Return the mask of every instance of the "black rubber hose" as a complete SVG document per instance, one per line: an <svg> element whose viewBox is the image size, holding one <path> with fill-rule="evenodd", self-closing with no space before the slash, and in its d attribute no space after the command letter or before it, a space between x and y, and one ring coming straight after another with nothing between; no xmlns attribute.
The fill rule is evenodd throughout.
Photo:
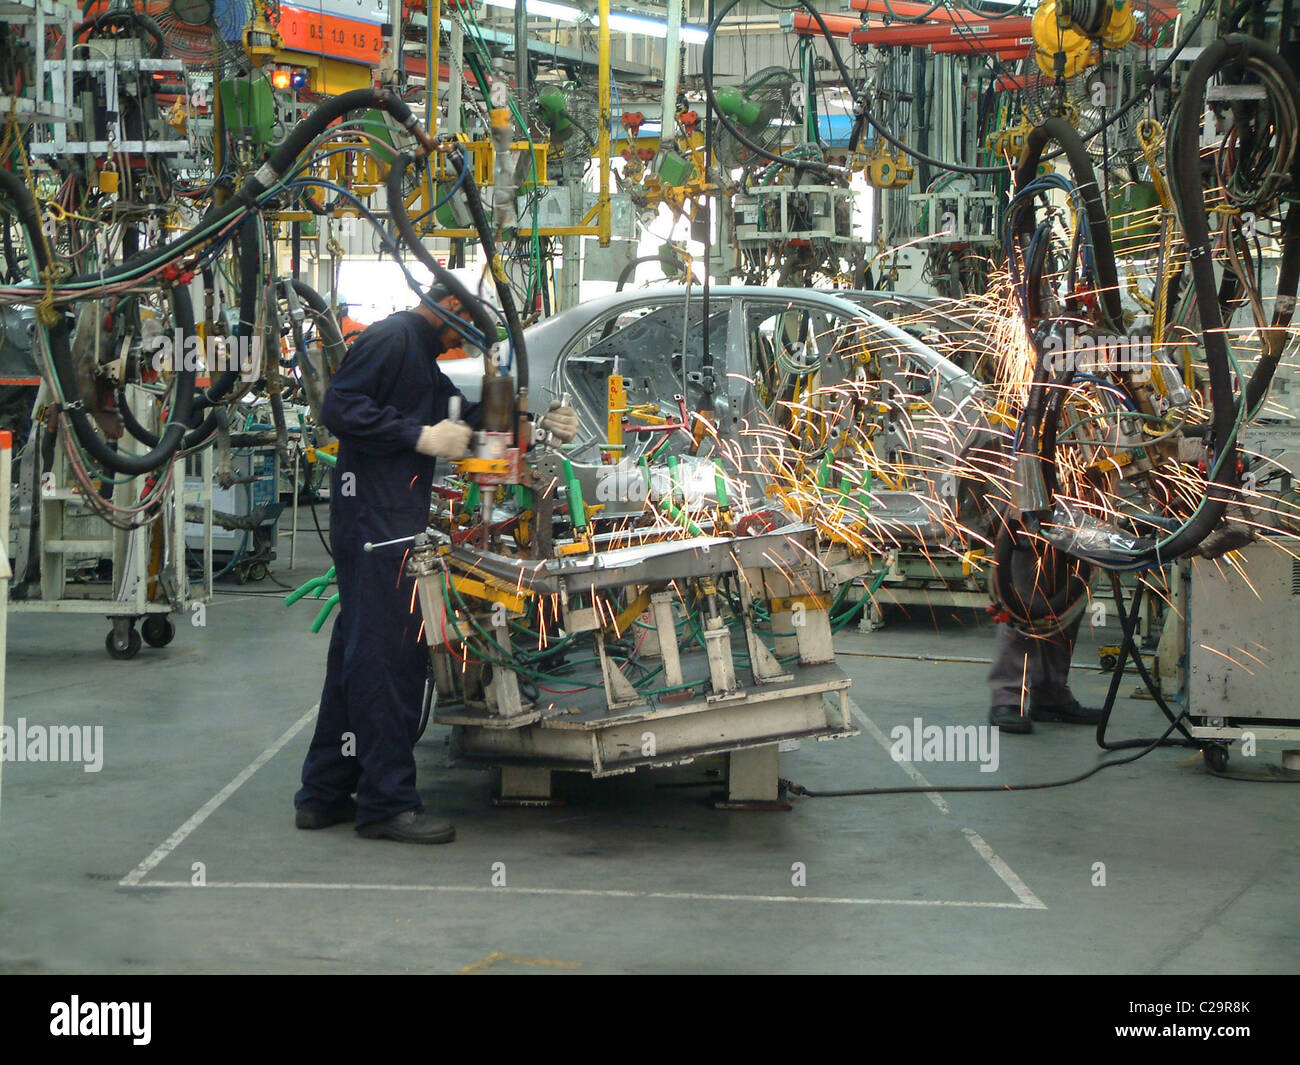
<svg viewBox="0 0 1300 1065"><path fill-rule="evenodd" d="M427 249L411 222L402 192L402 180L413 159L411 153L403 152L396 157L391 165L386 185L388 208L399 236L417 258L430 272L438 283L454 295L470 315L475 326L483 335L486 348L490 348L496 335L497 324L478 297L470 292L457 276L442 266Z"/></svg>
<svg viewBox="0 0 1300 1065"><path fill-rule="evenodd" d="M407 105L397 97L385 90L369 88L351 91L325 101L298 123L273 151L265 162L222 207L213 210L199 228L205 229L228 221L255 208L259 199L291 169L303 151L333 123L351 111L363 108L385 110L408 131L415 132L419 125ZM170 243L147 249L126 259L115 268L72 277L69 283L105 285L129 277L150 265L177 257L189 248L193 238L193 230Z"/></svg>
<svg viewBox="0 0 1300 1065"><path fill-rule="evenodd" d="M289 282L300 298L311 307L318 317L317 327L320 334L330 373L336 372L347 352L347 347L333 310L326 299L315 289L301 280L294 279Z"/></svg>
<svg viewBox="0 0 1300 1065"><path fill-rule="evenodd" d="M458 145L451 159L462 185L462 190L488 262L514 353L514 367L518 394L526 395L529 385L529 368L523 329L515 304L513 292L506 276L496 247L491 225L474 178L472 164L463 146Z"/></svg>
<svg viewBox="0 0 1300 1065"><path fill-rule="evenodd" d="M913 148L898 138L872 115L865 96L858 100L859 118L850 136L850 150L857 150L864 123L872 126L882 138L896 149L916 160L947 171L972 175L1005 175L1006 166L973 166L941 160ZM1153 71L1145 88L1136 93L1094 128L1081 136L1085 142L1124 118L1133 108L1143 102L1179 58L1215 4L1205 0L1184 34L1163 63ZM710 107L715 107L712 91L712 42L724 18L740 1L730 0L715 16L709 27L709 37L704 49L702 64L705 93ZM820 13L806 0L796 0L819 25L840 74L846 85L852 85L854 81L843 62L836 42ZM772 156L741 137L741 141L764 156L791 167L798 167L801 161ZM1056 158L1062 153L1058 151L1046 156L1047 161ZM734 134L734 130L724 120L724 125Z"/></svg>
<svg viewBox="0 0 1300 1065"><path fill-rule="evenodd" d="M1170 185L1181 217L1200 318L1203 347L1210 388L1214 457L1205 506L1163 547L1164 558L1174 558L1193 550L1220 522L1235 494L1237 471L1232 456L1237 448L1235 429L1237 417L1228 347L1223 328L1213 261L1213 247L1204 199L1200 149L1202 105L1210 78L1226 64L1270 51L1260 43L1240 35L1215 40L1203 50L1186 75L1173 131L1168 143Z"/></svg>
<svg viewBox="0 0 1300 1065"><path fill-rule="evenodd" d="M656 254L636 257L623 268L616 283L616 292L621 292L634 275L639 266L651 262L657 262L667 267L672 267L680 265L667 255L661 254Z"/></svg>
<svg viewBox="0 0 1300 1065"><path fill-rule="evenodd" d="M1015 187L1020 189L1035 179L1044 148L1051 140L1059 144L1068 161L1087 216L1096 272L1095 282L1099 285L1102 308L1112 331L1119 333L1123 329L1122 308L1117 267L1108 215L1087 148L1074 127L1063 118L1054 117L1032 130L1027 139L1025 154L1015 173ZM1032 212L1024 221L1032 227Z"/></svg>
<svg viewBox="0 0 1300 1065"><path fill-rule="evenodd" d="M239 274L239 317L235 333L236 338L253 337L257 324L257 302L260 295L259 282L262 260L262 233L259 216L251 215L242 223L238 236ZM196 399L196 409L202 410L220 403L229 393L239 379L240 369L226 369ZM207 437L216 427L209 414L207 421L195 429L194 443L187 442L187 447L193 446Z"/></svg>
<svg viewBox="0 0 1300 1065"><path fill-rule="evenodd" d="M170 291L173 320L183 337L189 337L195 334L195 322L192 299L188 286L178 283ZM151 448L159 446L160 437L145 426L136 418L124 390L119 388L116 393L117 409L127 431L133 439ZM183 360L185 356L183 350L174 354L173 359Z"/></svg>
<svg viewBox="0 0 1300 1065"><path fill-rule="evenodd" d="M256 310L261 259L261 233L258 215L244 220L238 238L240 265L240 317L236 327L236 341L246 336L251 338L256 327ZM226 424L224 410L219 404L240 379L240 369L224 370L206 389L196 393L190 423L198 423L185 435L181 450L189 451L201 446ZM117 401L127 428L132 436L151 447L157 444L159 439L131 416L123 392L119 389ZM194 332L194 316L187 289L185 305L188 319L176 319L187 337ZM200 421L197 417L204 409L210 411ZM211 276L210 272L205 272L205 280Z"/></svg>
<svg viewBox="0 0 1300 1065"><path fill-rule="evenodd" d="M1070 164L1089 225L1095 275L1092 280L1099 290L1101 308L1110 328L1117 334L1123 331L1118 275L1109 221L1089 155L1072 124L1054 117L1031 131L1021 163L1014 175L1015 187L1023 188L1035 179L1044 148L1052 141L1059 143ZM1038 357L1025 409L1020 440L1022 449L1037 456L1045 471L1045 486L1054 495L1056 488L1055 445L1059 415L1072 372L1049 387L1044 355L1035 343ZM1046 254L1046 240L1039 241L1035 258L1025 264L1025 285L1030 315L1038 313L1038 284ZM1035 231L1036 222L1032 199L1028 198L1017 205L1011 222L1022 239ZM1076 230L1072 263L1077 256L1078 234Z"/></svg>
<svg viewBox="0 0 1300 1065"><path fill-rule="evenodd" d="M1070 572L1071 563L1065 564L1059 589L1051 595L1034 590L1027 600L1013 580L1011 560L1016 536L1011 520L1004 520L995 542L994 568L990 578L993 597L1016 621L1026 624L1035 624L1049 618L1060 618L1079 597L1087 594L1087 584L1082 571Z"/></svg>
<svg viewBox="0 0 1300 1065"><path fill-rule="evenodd" d="M219 404L239 379L240 370L226 370L206 389L196 393L190 423L198 422L186 435L180 448L185 451L190 451L203 445L226 424L225 410ZM236 331L236 339L246 335L251 336L255 325L258 274L260 263L260 235L257 216L245 221L239 244L241 258L240 291L240 319ZM118 406L127 429L134 438L151 447L158 443L158 437L136 420L131 412L123 391L119 389L117 394ZM188 290L178 285L172 293L185 291L184 316L174 299L173 304L178 324L187 337L195 331L194 316ZM199 421L198 414L209 408L209 413ZM205 272L205 280L211 280L211 272Z"/></svg>
<svg viewBox="0 0 1300 1065"><path fill-rule="evenodd" d="M158 444L144 455L129 455L113 449L99 434L80 401L76 398L63 407L62 411L82 447L104 468L121 474L138 475L151 472L167 462L180 447L193 404L195 371L182 369L176 376L174 410ZM38 209L25 183L12 171L0 169L0 191L14 209L20 223L27 231L37 279L47 270L50 264L49 252L43 236ZM53 368L61 394L66 397L79 395L76 372L72 359L69 327L65 313L56 310L54 324L46 329Z"/></svg>
<svg viewBox="0 0 1300 1065"><path fill-rule="evenodd" d="M1297 288L1300 283L1300 203L1297 198L1300 188L1300 158L1298 158L1296 176L1292 186L1292 201L1287 211L1280 236L1282 252L1277 279L1273 318L1270 327L1278 338L1277 343L1269 342L1259 360L1244 393L1247 412L1253 410L1264 398L1285 348L1288 331L1295 309Z"/></svg>

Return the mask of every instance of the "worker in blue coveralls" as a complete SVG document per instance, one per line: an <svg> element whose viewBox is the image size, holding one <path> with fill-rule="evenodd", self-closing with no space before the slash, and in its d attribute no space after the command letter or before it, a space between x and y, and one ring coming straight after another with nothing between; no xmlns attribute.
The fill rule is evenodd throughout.
<svg viewBox="0 0 1300 1065"><path fill-rule="evenodd" d="M371 325L356 339L331 382L322 407L322 421L339 439L338 461L333 476L330 505L331 531L340 609L333 628L315 732L303 766L302 786L295 798L297 828L314 830L354 820L359 836L428 844L447 843L456 838L453 825L424 811L417 788L414 748L419 728L428 657L413 581L404 571L409 542L365 551L363 546L411 537L427 528L435 459L453 461L466 456L480 416L478 404L469 404L437 364L437 355L460 345L459 332L425 303ZM579 425L572 409L554 403L540 422L560 443L573 440ZM434 285L427 300L461 317L465 308L443 287ZM451 398L460 397L460 419L448 418Z"/></svg>

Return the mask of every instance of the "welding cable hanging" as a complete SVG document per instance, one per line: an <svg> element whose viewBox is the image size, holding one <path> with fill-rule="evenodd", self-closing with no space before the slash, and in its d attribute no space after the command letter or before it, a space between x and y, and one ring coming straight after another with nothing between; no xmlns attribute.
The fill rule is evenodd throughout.
<svg viewBox="0 0 1300 1065"><path fill-rule="evenodd" d="M77 372L73 361L70 332L66 314L55 307L49 307L49 323L41 318L44 308L37 308L37 324L48 351L50 366L62 403L61 411L82 447L104 467L118 473L137 475L152 472L167 463L178 449L184 437L194 400L195 369L182 370L176 374L174 406L159 443L143 455L130 455L112 448L97 431L84 405L78 397ZM49 277L53 262L42 229L38 208L26 184L12 171L0 169L0 193L9 203L26 233L36 282ZM183 307L190 299L186 292L173 294Z"/></svg>
<svg viewBox="0 0 1300 1065"><path fill-rule="evenodd" d="M867 95L863 93L857 99L858 118L850 138L850 151L856 151L865 127L870 126L891 146L918 161L940 169L975 176L1006 175L1008 166L977 166L939 159L908 145L900 139L872 113ZM1168 56L1152 73L1145 86L1093 128L1081 135L1085 143L1125 118L1133 108L1144 102L1187 47L1214 6L1213 0L1205 0ZM703 49L702 68L704 90L710 109L717 110L713 92L713 42L722 22L741 0L728 0L709 25L709 35ZM745 146L765 158L796 169L809 169L838 174L842 168L834 168L827 164L794 159L772 154L747 139L719 112L725 128ZM838 45L823 16L808 0L795 0L816 23L826 42L833 61L847 88L854 81L843 60ZM1058 158L1064 152L1058 149L1043 158L1048 161Z"/></svg>
<svg viewBox="0 0 1300 1065"><path fill-rule="evenodd" d="M257 210L261 199L277 186L304 150L335 121L353 109L381 107L418 140L426 151L434 146L405 103L385 90L362 89L327 100L301 121L224 207L217 210L200 225L174 241L136 253L117 267L71 278L60 288L81 287L93 289L146 274L185 254L205 239L217 234L241 216ZM144 455L130 455L114 449L99 434L79 401L62 408L78 442L102 468L121 474L136 475L152 472L167 463L185 442L196 403L194 387L195 372L182 370L176 377L176 399L158 444ZM9 199L28 237L39 280L50 276L51 265L36 205L26 185L11 171L0 169L0 193ZM57 310L51 325L40 324L43 341L48 346L52 371L62 396L77 395L67 319ZM249 294L241 276L241 328L252 319L244 311L257 297L256 285ZM207 394L207 403L216 402L225 382L234 380L227 374ZM213 411L197 431L207 435L216 425L220 415Z"/></svg>
<svg viewBox="0 0 1300 1065"><path fill-rule="evenodd" d="M390 167L386 187L388 210L400 239L433 276L436 282L446 288L461 304L469 314L476 328L482 336L483 350L487 354L497 333L497 324L482 301L453 273L440 264L424 245L407 212L403 192L403 182L407 171L415 159L408 151L397 155Z"/></svg>
<svg viewBox="0 0 1300 1065"><path fill-rule="evenodd" d="M472 173L472 163L464 146L458 144L450 159L459 179L464 182L464 192L471 217L479 234L481 246L496 288L512 351L518 396L526 399L529 385L529 368L523 329L515 304L513 293L497 250L491 224L487 216L479 190ZM527 407L522 402L519 408L521 414Z"/></svg>

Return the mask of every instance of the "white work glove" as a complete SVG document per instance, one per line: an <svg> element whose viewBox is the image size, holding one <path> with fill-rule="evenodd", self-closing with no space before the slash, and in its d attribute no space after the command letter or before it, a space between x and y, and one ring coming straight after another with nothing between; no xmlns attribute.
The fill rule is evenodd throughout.
<svg viewBox="0 0 1300 1065"><path fill-rule="evenodd" d="M468 452L474 429L464 422L445 419L434 426L423 426L414 449L420 454L452 460L463 458Z"/></svg>
<svg viewBox="0 0 1300 1065"><path fill-rule="evenodd" d="M567 444L575 438L580 428L579 417L572 408L557 401L552 402L539 421L540 427L551 434L558 442Z"/></svg>

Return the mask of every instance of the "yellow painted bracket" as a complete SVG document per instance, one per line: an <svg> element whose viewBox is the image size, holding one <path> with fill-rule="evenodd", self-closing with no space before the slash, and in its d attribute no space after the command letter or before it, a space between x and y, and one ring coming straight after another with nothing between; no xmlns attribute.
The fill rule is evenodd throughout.
<svg viewBox="0 0 1300 1065"><path fill-rule="evenodd" d="M509 473L510 466L507 460L496 460L472 458L465 458L458 462L456 468L458 473L463 475L476 473L481 474L504 475Z"/></svg>
<svg viewBox="0 0 1300 1065"><path fill-rule="evenodd" d="M485 601L502 603L512 613L523 614L525 607L524 597L512 591L507 591L483 581L457 574L452 577L457 590L463 596L469 596Z"/></svg>
<svg viewBox="0 0 1300 1065"><path fill-rule="evenodd" d="M827 594L810 594L785 598L775 597L770 600L770 608L773 613L784 613L789 612L796 606L800 605L807 609L819 610L828 609L832 601L832 597Z"/></svg>
<svg viewBox="0 0 1300 1065"><path fill-rule="evenodd" d="M616 637L620 637L651 605L651 593L666 587L666 583L653 586L647 586L640 593L614 621L612 627L615 633ZM606 630L612 626L606 625Z"/></svg>
<svg viewBox="0 0 1300 1065"><path fill-rule="evenodd" d="M307 462L314 463L319 460L328 462L330 458L336 460L340 442L336 440L323 447L308 446L304 452L304 457Z"/></svg>

